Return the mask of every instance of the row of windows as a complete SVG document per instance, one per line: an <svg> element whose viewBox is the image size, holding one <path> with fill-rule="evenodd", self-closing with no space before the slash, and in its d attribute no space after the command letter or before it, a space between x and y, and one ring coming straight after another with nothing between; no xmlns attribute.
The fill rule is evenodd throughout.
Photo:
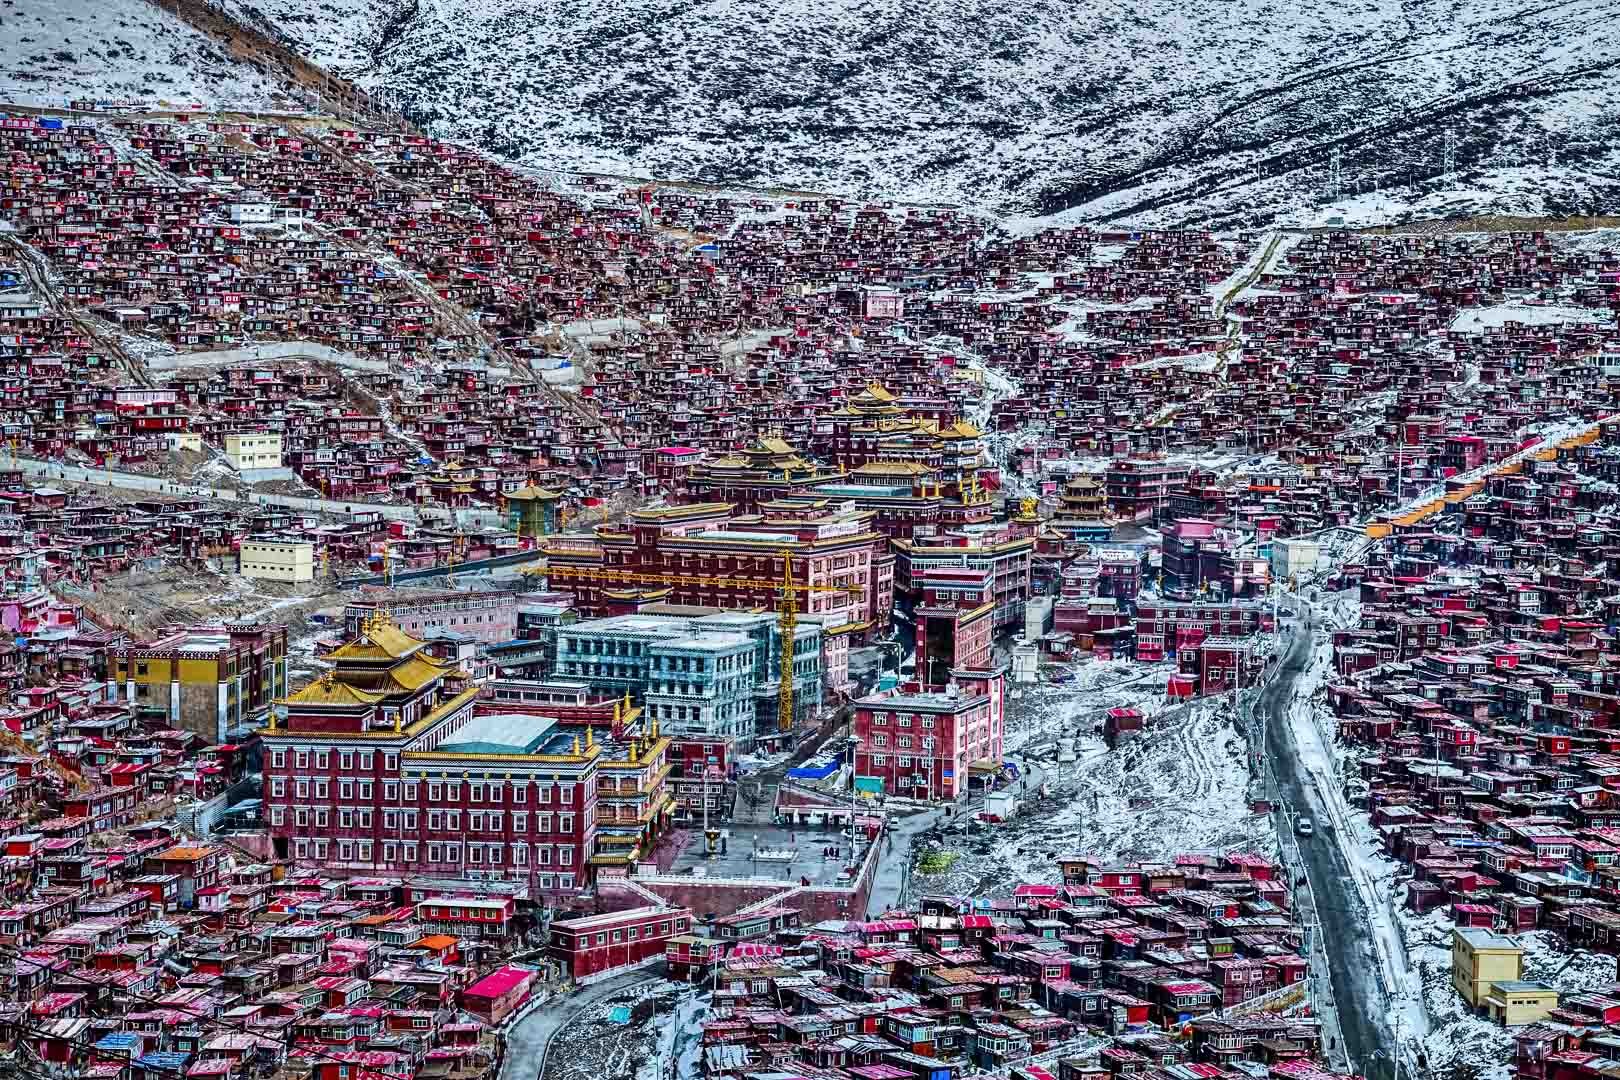
<svg viewBox="0 0 1620 1080"><path fill-rule="evenodd" d="M900 727L912 727L913 717L909 714L892 714L879 712L872 715L872 724L881 726L887 724L892 720ZM930 716L920 717L922 729L933 729L935 725L935 718Z"/></svg>
<svg viewBox="0 0 1620 1080"><path fill-rule="evenodd" d="M650 939L656 936L668 936L671 932L671 921L665 920L658 923L655 932L654 925L650 923L642 927L631 927L595 933L593 942L590 934L582 935L580 940L582 945L603 945L638 940L638 933L641 938ZM689 927L689 919L679 918L674 921L674 933L685 933Z"/></svg>
<svg viewBox="0 0 1620 1080"><path fill-rule="evenodd" d="M498 782L470 782L467 786L468 800L472 803L490 802L523 805L528 802L528 782L519 781L511 783L510 800L504 799L506 784ZM574 782L537 783L537 801L543 805L554 800L571 805L575 796ZM432 802L461 802L461 782L428 782L428 799ZM339 798L350 799L356 790L361 801L372 799L373 781L339 779ZM307 797L312 784L316 799L328 797L331 781L323 778L295 778L295 787L298 797ZM400 781L385 781L383 787L384 800L392 802L400 800L402 792ZM418 782L406 780L403 784L403 801L414 802L418 796ZM285 777L272 777L271 795L285 796ZM371 769L370 751L359 754L359 769L363 772ZM272 753L272 768L285 768L284 750ZM340 755L340 770L347 771L355 767L347 751ZM316 769L328 768L325 751L317 754ZM394 755L389 753L387 768L394 768ZM308 764L300 763L296 767L305 768ZM300 760L308 756L300 751Z"/></svg>
<svg viewBox="0 0 1620 1080"><path fill-rule="evenodd" d="M888 735L883 733L876 733L872 738L874 747L886 747L888 743ZM911 735L903 735L896 738L897 745L901 748L910 748L913 744ZM936 742L932 736L923 736L920 741L921 747L930 750L934 748Z"/></svg>
<svg viewBox="0 0 1620 1080"><path fill-rule="evenodd" d="M351 772L357 768L363 772L368 772L374 769L374 751L341 751L337 754L339 771ZM331 766L331 752L326 750L308 751L300 750L293 753L293 764L296 769L310 769L312 761L315 770L328 770ZM288 753L283 749L275 749L271 755L271 764L273 769L286 769ZM391 771L398 769L398 756L394 753L385 753L384 758L384 768Z"/></svg>

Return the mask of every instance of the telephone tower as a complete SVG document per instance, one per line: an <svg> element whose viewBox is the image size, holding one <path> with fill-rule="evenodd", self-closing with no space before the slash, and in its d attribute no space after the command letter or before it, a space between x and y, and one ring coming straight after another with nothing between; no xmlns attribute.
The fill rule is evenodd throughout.
<svg viewBox="0 0 1620 1080"><path fill-rule="evenodd" d="M1444 150L1444 175L1451 176L1455 171L1455 134L1453 129L1449 128L1445 131Z"/></svg>

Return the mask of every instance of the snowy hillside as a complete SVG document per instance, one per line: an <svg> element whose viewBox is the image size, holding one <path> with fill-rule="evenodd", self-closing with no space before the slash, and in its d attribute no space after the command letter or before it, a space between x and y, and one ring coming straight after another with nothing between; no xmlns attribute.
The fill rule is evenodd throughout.
<svg viewBox="0 0 1620 1080"><path fill-rule="evenodd" d="M1029 213L1075 207L1089 217L1136 221L1233 220L1331 213L1333 147L1338 147L1341 202L1380 186L1379 203L1558 211L1590 208L1593 190L1620 190L1620 157L1612 135L1620 115L1620 0L1576 0L1548 5L1508 0L1238 0L1198 6L1167 0L957 2L689 0L230 0L320 61L407 96L416 117L436 131L535 166L894 196Z"/></svg>
<svg viewBox="0 0 1620 1080"><path fill-rule="evenodd" d="M64 106L69 99L91 98L147 104L200 105L210 108L244 107L276 98L281 80L260 70L259 61L231 55L227 47L145 0L0 0L0 100L25 105Z"/></svg>

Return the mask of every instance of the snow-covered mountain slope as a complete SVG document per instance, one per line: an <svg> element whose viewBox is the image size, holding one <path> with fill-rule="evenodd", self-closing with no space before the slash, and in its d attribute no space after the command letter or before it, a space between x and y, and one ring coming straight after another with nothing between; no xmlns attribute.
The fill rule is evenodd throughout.
<svg viewBox="0 0 1620 1080"><path fill-rule="evenodd" d="M1430 211L1499 209L1533 213L1587 211L1620 189L1620 0L1237 0L1189 5L1177 0L823 0L209 0L371 89L396 91L422 126L528 166L746 186L795 188L980 206L1006 215L1070 211L1089 220L1228 223L1328 217L1342 203L1352 218L1420 202ZM138 0L92 0L120 7Z"/></svg>
<svg viewBox="0 0 1620 1080"><path fill-rule="evenodd" d="M56 107L81 98L184 106L241 107L275 97L283 80L261 58L233 54L229 46L202 33L147 0L0 0L0 100L17 104Z"/></svg>

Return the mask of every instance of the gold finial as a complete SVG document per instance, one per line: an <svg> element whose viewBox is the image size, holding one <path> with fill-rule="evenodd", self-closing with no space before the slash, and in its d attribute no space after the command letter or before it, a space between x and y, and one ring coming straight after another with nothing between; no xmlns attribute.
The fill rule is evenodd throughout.
<svg viewBox="0 0 1620 1080"><path fill-rule="evenodd" d="M580 739L578 735L573 736L573 749L572 751L574 756L579 756L581 753Z"/></svg>
<svg viewBox="0 0 1620 1080"><path fill-rule="evenodd" d="M614 725L616 729L622 722L622 705L617 699L614 703L613 714Z"/></svg>
<svg viewBox="0 0 1620 1080"><path fill-rule="evenodd" d="M401 731L402 721L402 712L395 710L393 729L395 733L399 733Z"/></svg>
<svg viewBox="0 0 1620 1080"><path fill-rule="evenodd" d="M652 737L656 740L659 736L659 721L656 715L650 720Z"/></svg>
<svg viewBox="0 0 1620 1080"><path fill-rule="evenodd" d="M585 744L587 748L594 746L594 725L589 725L588 723Z"/></svg>
<svg viewBox="0 0 1620 1080"><path fill-rule="evenodd" d="M334 674L333 670L329 669L321 674L321 682L323 687L329 688L333 685L334 679Z"/></svg>
<svg viewBox="0 0 1620 1080"><path fill-rule="evenodd" d="M629 756L629 762L633 764L637 762L639 741L638 739L632 739L629 744L628 754Z"/></svg>
<svg viewBox="0 0 1620 1080"><path fill-rule="evenodd" d="M623 706L624 714L627 720L632 707L630 692L627 689L623 698Z"/></svg>

